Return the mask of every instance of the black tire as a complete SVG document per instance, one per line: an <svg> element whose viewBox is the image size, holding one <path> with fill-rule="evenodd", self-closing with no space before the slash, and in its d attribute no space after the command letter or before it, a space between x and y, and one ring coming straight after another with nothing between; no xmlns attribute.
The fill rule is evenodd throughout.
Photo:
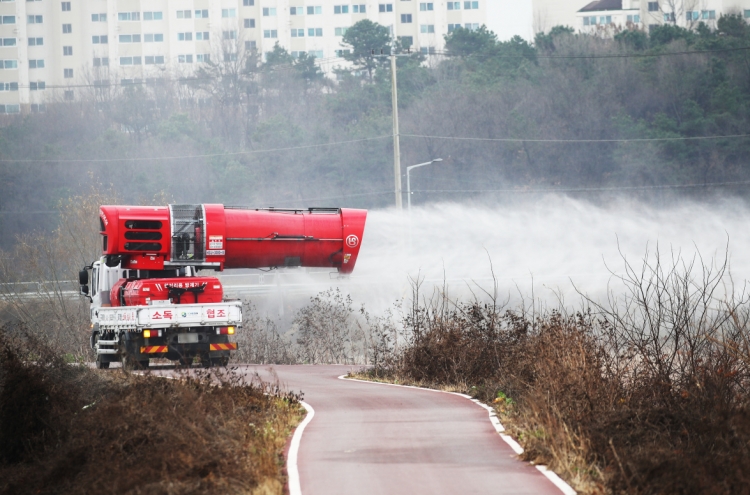
<svg viewBox="0 0 750 495"><path fill-rule="evenodd" d="M207 356L201 356L200 358L201 366L204 368L210 368L214 363L213 364L213 359L211 359Z"/></svg>
<svg viewBox="0 0 750 495"><path fill-rule="evenodd" d="M135 356L129 353L126 353L122 355L121 361L123 369L127 371L134 371L139 370L148 369L149 365L149 361L140 361L136 360Z"/></svg>
<svg viewBox="0 0 750 495"><path fill-rule="evenodd" d="M229 361L229 357L224 357L212 358L211 361L212 366L221 367L225 367L228 365Z"/></svg>
<svg viewBox="0 0 750 495"><path fill-rule="evenodd" d="M106 361L102 361L101 356L102 355L98 355L96 361L96 368L99 369L108 369L110 366L110 362Z"/></svg>

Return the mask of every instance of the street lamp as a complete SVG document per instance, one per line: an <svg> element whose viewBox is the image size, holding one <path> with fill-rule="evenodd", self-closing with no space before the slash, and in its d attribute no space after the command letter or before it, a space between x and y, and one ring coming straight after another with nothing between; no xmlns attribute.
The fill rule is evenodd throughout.
<svg viewBox="0 0 750 495"><path fill-rule="evenodd" d="M411 199L410 178L410 171L415 168L426 166L438 162L443 162L442 158L438 158L430 161L406 167L407 183L407 194L408 210L411 211Z"/></svg>

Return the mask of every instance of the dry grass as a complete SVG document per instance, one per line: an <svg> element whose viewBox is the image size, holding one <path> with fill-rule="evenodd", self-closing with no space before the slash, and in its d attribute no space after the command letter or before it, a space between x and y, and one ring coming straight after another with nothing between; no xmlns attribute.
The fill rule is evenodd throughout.
<svg viewBox="0 0 750 495"><path fill-rule="evenodd" d="M282 451L289 433L302 416L297 396L283 393L268 384L247 384L231 372L184 376L182 380L167 380L153 376L139 376L117 371L101 372L65 363L54 350L29 337L3 330L0 334L0 494L42 493L103 493L160 494L225 493L282 494L285 481Z"/></svg>
<svg viewBox="0 0 750 495"><path fill-rule="evenodd" d="M628 265L623 282L628 295L606 305L593 305L591 310L569 315L555 311L530 316L522 311L500 311L495 304L457 303L438 299L414 305L405 323L412 337L406 347L383 358L378 366L363 371L361 377L466 392L496 407L503 423L525 448L523 459L550 466L582 494L610 493L750 493L750 360L747 356L750 314L750 306L742 296L717 295L724 280L724 268L713 269L680 262L663 269L657 258L635 271Z"/></svg>

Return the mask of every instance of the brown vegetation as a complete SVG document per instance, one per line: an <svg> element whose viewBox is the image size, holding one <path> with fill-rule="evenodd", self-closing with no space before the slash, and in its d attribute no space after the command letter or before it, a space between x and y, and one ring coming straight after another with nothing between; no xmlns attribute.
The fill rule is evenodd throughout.
<svg viewBox="0 0 750 495"><path fill-rule="evenodd" d="M627 295L602 305L589 301L590 309L573 314L556 311L537 313L504 310L494 303L453 303L443 298L415 303L405 322L411 336L408 346L400 352L392 351L380 365L366 372L370 377L441 387L461 388L486 402L495 404L505 424L525 448L524 459L549 465L582 493L749 493L750 485L750 356L748 350L750 307L746 299L725 292L725 267L713 268L683 261L678 257L665 268L658 254L637 268L625 262L625 275L614 279L623 286ZM417 285L414 300L420 301Z"/></svg>
<svg viewBox="0 0 750 495"><path fill-rule="evenodd" d="M64 362L59 352L17 328L0 330L0 494L42 493L129 493L133 494L234 493L281 494L284 484L282 449L290 430L300 417L299 396L280 393L277 387L259 383L247 384L231 372L192 375L176 380L114 372L100 372Z"/></svg>

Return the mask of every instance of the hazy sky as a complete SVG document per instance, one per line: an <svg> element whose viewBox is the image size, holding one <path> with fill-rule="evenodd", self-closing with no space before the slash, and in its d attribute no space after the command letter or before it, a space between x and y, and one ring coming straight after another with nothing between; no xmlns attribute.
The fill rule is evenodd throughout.
<svg viewBox="0 0 750 495"><path fill-rule="evenodd" d="M487 3L489 24L488 28L496 33L501 41L507 40L518 34L529 41L533 38L532 19L533 17L532 0L485 0Z"/></svg>

